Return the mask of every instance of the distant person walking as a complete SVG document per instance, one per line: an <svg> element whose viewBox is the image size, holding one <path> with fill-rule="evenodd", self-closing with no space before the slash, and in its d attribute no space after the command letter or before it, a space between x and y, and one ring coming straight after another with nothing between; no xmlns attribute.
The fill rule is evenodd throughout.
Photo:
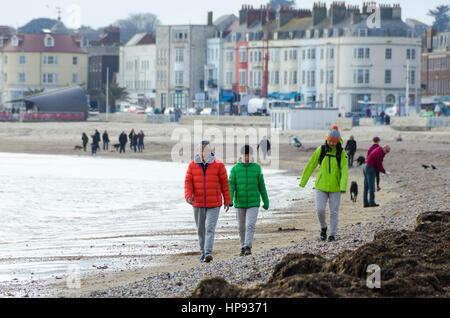
<svg viewBox="0 0 450 318"><path fill-rule="evenodd" d="M368 108L366 110L366 116L369 118L371 118L372 114L371 110L372 109Z"/></svg>
<svg viewBox="0 0 450 318"><path fill-rule="evenodd" d="M87 145L89 140L88 135L87 137L86 133L83 132L82 135L82 141L84 152L86 152Z"/></svg>
<svg viewBox="0 0 450 318"><path fill-rule="evenodd" d="M144 139L145 135L143 131L141 130L138 135L137 137L138 141L138 150L140 153L143 152L144 148Z"/></svg>
<svg viewBox="0 0 450 318"><path fill-rule="evenodd" d="M387 113L385 116L385 123L386 125L390 125L390 117Z"/></svg>
<svg viewBox="0 0 450 318"><path fill-rule="evenodd" d="M435 109L434 107L434 112L436 117L439 117L441 112L441 108L440 108L439 104L436 104Z"/></svg>
<svg viewBox="0 0 450 318"><path fill-rule="evenodd" d="M384 168L382 163L385 155L391 151L390 147L391 146L387 145L383 147L377 147L372 151L370 153L363 166L364 180L364 207L376 207L380 205L375 203L375 179L377 171L384 173L389 177L389 174Z"/></svg>
<svg viewBox="0 0 450 318"><path fill-rule="evenodd" d="M103 149L104 151L108 151L109 149L109 143L110 141L109 136L106 130L105 130L102 136L103 145Z"/></svg>
<svg viewBox="0 0 450 318"><path fill-rule="evenodd" d="M385 115L386 115L384 111L383 110L380 114L381 124L384 125L385 123Z"/></svg>
<svg viewBox="0 0 450 318"><path fill-rule="evenodd" d="M194 160L189 163L185 178L185 198L187 202L193 206L194 214L197 230L201 255L200 262L209 262L213 259L211 255L213 248L216 224L219 216L220 207L224 204L225 212L228 212L231 200L227 172L224 164L216 158L209 141L205 140L200 143L198 148L198 152Z"/></svg>
<svg viewBox="0 0 450 318"><path fill-rule="evenodd" d="M134 133L135 135L135 131L136 130L132 129L128 136L130 143L130 150L132 150L132 137Z"/></svg>
<svg viewBox="0 0 450 318"><path fill-rule="evenodd" d="M97 148L96 150L99 150L100 148L100 144L101 138L100 133L96 128L94 136L96 140Z"/></svg>
<svg viewBox="0 0 450 318"><path fill-rule="evenodd" d="M136 154L137 150L138 137L134 131L133 132L130 139L130 144L132 149Z"/></svg>
<svg viewBox="0 0 450 318"><path fill-rule="evenodd" d="M263 156L263 160L265 160L267 155L270 151L271 150L271 146L270 142L267 138L267 136L263 136L263 138L258 145L257 148L258 151L262 151L261 152Z"/></svg>
<svg viewBox="0 0 450 318"><path fill-rule="evenodd" d="M381 147L379 146L380 138L378 137L374 137L373 140L373 145L368 149L367 156L365 157L369 158L368 157L372 151L378 147ZM376 180L377 192L381 190L380 186L380 172L378 171L376 171Z"/></svg>
<svg viewBox="0 0 450 318"><path fill-rule="evenodd" d="M95 134L92 137L91 151L93 156L95 156L99 147L99 140Z"/></svg>
<svg viewBox="0 0 450 318"><path fill-rule="evenodd" d="M326 204L329 199L330 219L330 232L328 238L329 242L335 241L338 227L338 217L341 198L341 193L346 193L348 174L348 169L347 156L342 147L342 141L340 137L340 133L336 125L329 132L324 145L318 147L301 175L300 187L305 187L310 177L319 164L319 171L316 177L315 185L316 197L316 209L321 228L320 237L323 242L327 239Z"/></svg>
<svg viewBox="0 0 450 318"><path fill-rule="evenodd" d="M269 207L269 201L266 189L262 170L260 165L254 162L253 155L253 148L246 144L241 150L241 157L236 165L231 169L229 183L231 199L231 206L234 205L237 210L236 216L239 226L239 234L241 249L240 256L250 255L253 241L257 218L262 197L263 203L263 207L266 211Z"/></svg>
<svg viewBox="0 0 450 318"><path fill-rule="evenodd" d="M125 150L125 146L128 140L126 133L123 130L119 137L119 141L120 147L119 153L123 153L127 152Z"/></svg>
<svg viewBox="0 0 450 318"><path fill-rule="evenodd" d="M357 144L353 136L350 136L349 139L346 144L345 149L347 153L348 157L348 166L349 168L353 167L353 162L354 156L356 152L357 148Z"/></svg>

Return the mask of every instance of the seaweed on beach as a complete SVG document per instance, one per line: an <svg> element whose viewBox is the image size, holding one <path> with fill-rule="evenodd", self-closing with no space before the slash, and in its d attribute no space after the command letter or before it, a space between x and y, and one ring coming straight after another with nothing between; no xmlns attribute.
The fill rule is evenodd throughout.
<svg viewBox="0 0 450 318"><path fill-rule="evenodd" d="M373 241L352 251L345 251L331 260L325 260L322 256L311 254L290 254L284 257L276 267L270 279L266 284L250 288L244 288L230 284L220 278L212 278L202 281L191 296L200 298L219 297L326 297L450 297L450 211L444 212L426 212L417 217L414 231L397 231L387 230L378 232L375 236ZM381 288L367 288L368 267L372 264L377 264L381 270Z"/></svg>

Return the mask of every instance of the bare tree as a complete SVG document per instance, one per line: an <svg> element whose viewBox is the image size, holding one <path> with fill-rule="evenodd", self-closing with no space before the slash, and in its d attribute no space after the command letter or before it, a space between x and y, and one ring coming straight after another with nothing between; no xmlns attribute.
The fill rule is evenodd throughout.
<svg viewBox="0 0 450 318"><path fill-rule="evenodd" d="M161 22L155 14L149 13L139 13L137 14L132 14L127 18L116 21L113 25L119 27L121 32L121 42L126 43L131 37L137 33L145 32L150 34L155 35L157 25L161 24Z"/></svg>

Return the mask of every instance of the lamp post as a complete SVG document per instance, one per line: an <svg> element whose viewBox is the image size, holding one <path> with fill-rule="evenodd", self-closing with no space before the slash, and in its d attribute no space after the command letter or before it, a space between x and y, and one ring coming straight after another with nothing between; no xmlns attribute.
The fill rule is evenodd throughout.
<svg viewBox="0 0 450 318"><path fill-rule="evenodd" d="M107 67L106 72L106 121L108 121L109 107L109 67Z"/></svg>

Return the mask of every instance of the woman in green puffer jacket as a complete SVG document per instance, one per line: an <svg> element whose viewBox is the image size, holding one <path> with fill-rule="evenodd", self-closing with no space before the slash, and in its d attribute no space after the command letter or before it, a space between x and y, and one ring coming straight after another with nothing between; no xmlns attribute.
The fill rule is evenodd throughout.
<svg viewBox="0 0 450 318"><path fill-rule="evenodd" d="M329 200L330 214L330 234L327 241L334 241L337 233L339 208L341 197L341 193L346 193L348 175L347 156L346 152L342 148L342 140L337 126L333 126L332 130L328 134L325 145L318 147L303 172L300 183L300 187L305 187L310 177L318 165L321 164L317 175L314 188L316 191L316 209L321 228L321 232L320 236L323 241L327 239L327 226L325 213L327 201Z"/></svg>
<svg viewBox="0 0 450 318"><path fill-rule="evenodd" d="M241 248L240 256L249 255L250 256L258 213L262 197L263 203L263 207L266 211L269 207L269 200L265 186L263 174L260 165L253 162L252 156L253 150L249 145L245 145L241 150L242 157L239 161L232 169L230 173L229 183L231 198L231 203L237 210L237 218L239 226L239 233Z"/></svg>

